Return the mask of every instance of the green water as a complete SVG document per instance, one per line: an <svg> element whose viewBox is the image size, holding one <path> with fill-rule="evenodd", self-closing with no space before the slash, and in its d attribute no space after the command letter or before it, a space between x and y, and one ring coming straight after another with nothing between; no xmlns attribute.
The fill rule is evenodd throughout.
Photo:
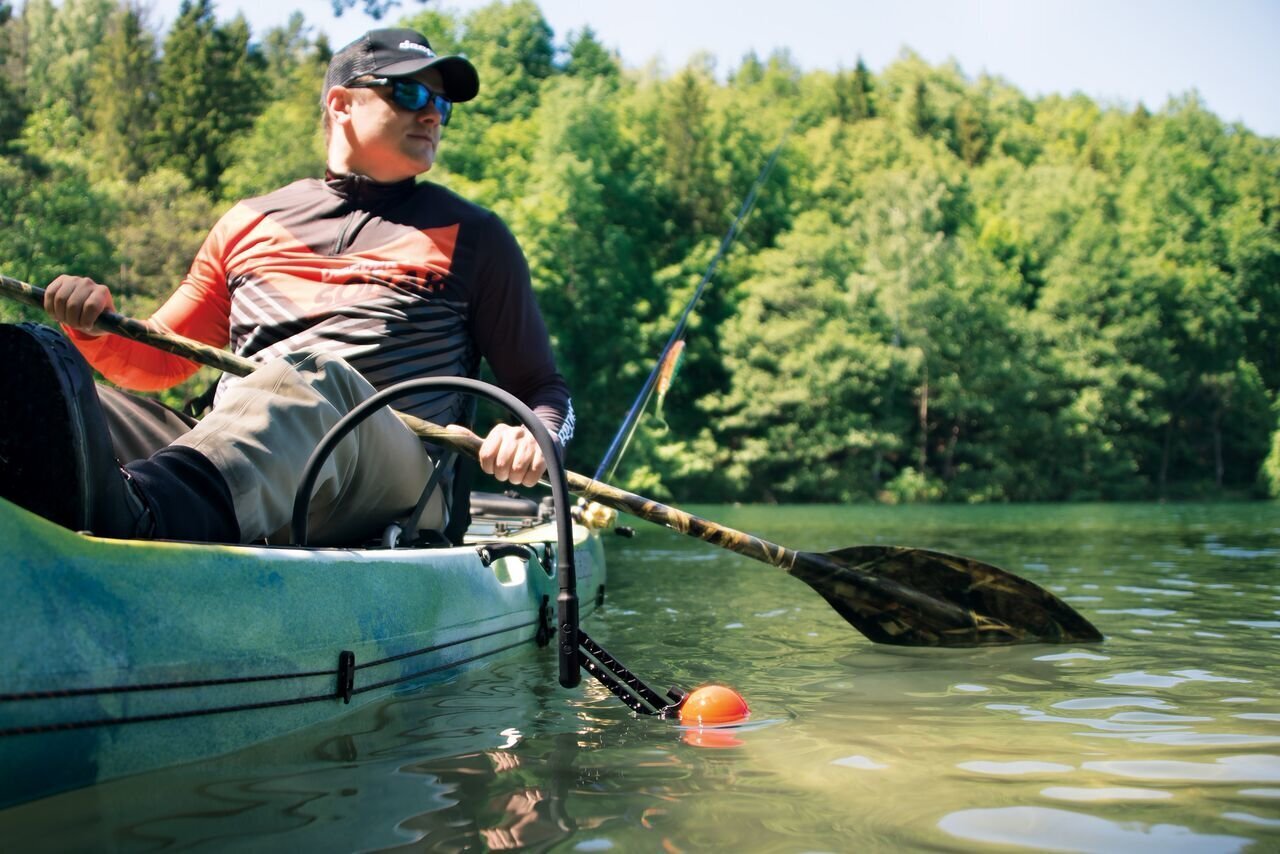
<svg viewBox="0 0 1280 854"><path fill-rule="evenodd" d="M777 571L639 522L636 539L608 539L611 581L607 606L585 626L596 639L655 686L721 681L739 687L753 707L750 724L728 735L682 731L671 723L634 716L598 686L560 690L551 657L532 648L450 682L232 756L78 791L0 813L0 839L14 850L421 850L700 851L1022 850L1203 852L1280 850L1280 505L1237 505L866 508L689 508L796 548L818 551L859 543L901 543L970 555L999 565L1059 593L1108 635L1101 645L963 650L907 650L870 645L805 586Z"/></svg>

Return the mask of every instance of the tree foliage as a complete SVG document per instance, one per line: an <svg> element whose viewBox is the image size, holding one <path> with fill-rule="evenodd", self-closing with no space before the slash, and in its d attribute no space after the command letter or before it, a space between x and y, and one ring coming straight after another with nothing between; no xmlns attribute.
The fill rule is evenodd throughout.
<svg viewBox="0 0 1280 854"><path fill-rule="evenodd" d="M691 321L682 369L661 408L648 414L618 475L624 485L687 500L855 501L1116 499L1280 493L1280 143L1214 117L1192 91L1157 109L1106 107L1080 94L1030 97L996 76L969 77L954 63L935 66L906 50L889 67L803 71L786 50L748 56L722 80L706 55L672 71L626 68L589 27L560 41L533 0L498 0L466 14L409 3L399 24L423 30L440 53L465 52L480 70L481 96L457 108L431 176L504 216L529 256L536 290L580 416L573 466L594 469L772 148L787 131L782 157ZM126 310L145 315L170 292L220 209L324 168L316 98L332 48L300 16L256 38L243 19L218 21L212 0L187 0L169 31L157 32L136 0L28 0L19 13L0 0L0 260L6 273L41 283L64 271L112 282ZM335 0L335 6L389 13L401 4L384 0ZM4 304L0 317L31 316Z"/></svg>
<svg viewBox="0 0 1280 854"><path fill-rule="evenodd" d="M91 100L86 111L87 122L92 131L98 161L108 173L132 181L142 176L149 166L147 155L148 136L154 120L158 67L155 36L147 27L145 14L139 6L120 6L108 16L104 39L94 55L89 89Z"/></svg>
<svg viewBox="0 0 1280 854"><path fill-rule="evenodd" d="M250 127L262 103L261 63L257 53L249 51L249 28L243 16L223 25L214 18L213 0L183 0L178 18L166 38L160 65L154 136L157 163L177 169L202 190L216 193L224 169L228 166L230 145L239 133Z"/></svg>

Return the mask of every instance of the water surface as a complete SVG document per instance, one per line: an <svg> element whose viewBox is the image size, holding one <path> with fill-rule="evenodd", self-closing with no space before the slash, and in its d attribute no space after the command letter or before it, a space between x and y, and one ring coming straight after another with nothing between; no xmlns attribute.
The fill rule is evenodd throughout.
<svg viewBox="0 0 1280 854"><path fill-rule="evenodd" d="M943 507L699 507L691 510L796 548L818 551L862 543L895 543L957 552L994 563L1059 593L1108 635L1104 644L912 651L869 644L814 593L782 572L636 521L636 539L608 539L611 576L607 607L585 625L592 636L657 688L720 681L740 688L753 707L751 723L730 733L692 731L634 715L597 686L561 690L551 655L530 648L453 680L358 711L345 719L219 759L135 777L0 812L0 838L24 850L451 850L666 851L1010 850L1212 852L1280 850L1280 510L1274 504Z"/></svg>

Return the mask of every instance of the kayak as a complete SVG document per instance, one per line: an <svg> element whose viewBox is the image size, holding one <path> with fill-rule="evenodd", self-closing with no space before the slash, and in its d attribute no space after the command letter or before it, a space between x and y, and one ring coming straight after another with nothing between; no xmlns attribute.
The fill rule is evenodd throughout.
<svg viewBox="0 0 1280 854"><path fill-rule="evenodd" d="M0 670L0 807L119 777L228 752L337 717L388 696L483 665L499 655L550 641L557 593L556 524L538 515L476 520L463 546L415 549L246 546L103 539L67 530L0 499L0 580L6 601L4 659ZM602 602L607 575L599 533L574 522L572 532L580 615L587 616Z"/></svg>

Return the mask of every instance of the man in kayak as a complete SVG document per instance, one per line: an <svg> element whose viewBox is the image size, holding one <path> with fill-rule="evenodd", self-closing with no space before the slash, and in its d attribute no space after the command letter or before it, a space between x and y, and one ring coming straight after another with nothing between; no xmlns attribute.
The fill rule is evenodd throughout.
<svg viewBox="0 0 1280 854"><path fill-rule="evenodd" d="M373 30L334 55L321 93L328 160L325 180L306 179L235 206L214 226L177 291L147 323L252 358L264 366L246 379L222 378L210 413L199 424L148 400L94 385L75 350L48 328L4 327L0 351L24 366L20 377L0 381L0 403L6 414L0 442L0 494L71 527L88 527L99 535L232 542L275 541L286 530L303 465L330 426L374 391L419 376L474 376L483 357L499 384L531 407L562 445L573 435L572 406L531 288L527 262L507 227L492 213L416 176L429 171L454 106L478 94L478 76L467 58L436 55L426 38L411 29ZM359 543L416 505L434 463L420 441L385 408L338 445L314 489L309 527L316 543ZM47 287L45 305L90 364L116 385L144 392L183 382L198 368L192 362L122 338L93 332L94 320L114 304L107 288L83 277L61 276ZM546 469L542 454L527 429L500 424L484 439L480 468L500 480L531 487ZM398 402L396 408L438 423L467 423L470 403L458 394L429 392ZM447 515L443 490L436 491L421 526L442 529ZM40 466L23 460L24 441L33 447L44 447ZM43 474L61 464L65 478Z"/></svg>

